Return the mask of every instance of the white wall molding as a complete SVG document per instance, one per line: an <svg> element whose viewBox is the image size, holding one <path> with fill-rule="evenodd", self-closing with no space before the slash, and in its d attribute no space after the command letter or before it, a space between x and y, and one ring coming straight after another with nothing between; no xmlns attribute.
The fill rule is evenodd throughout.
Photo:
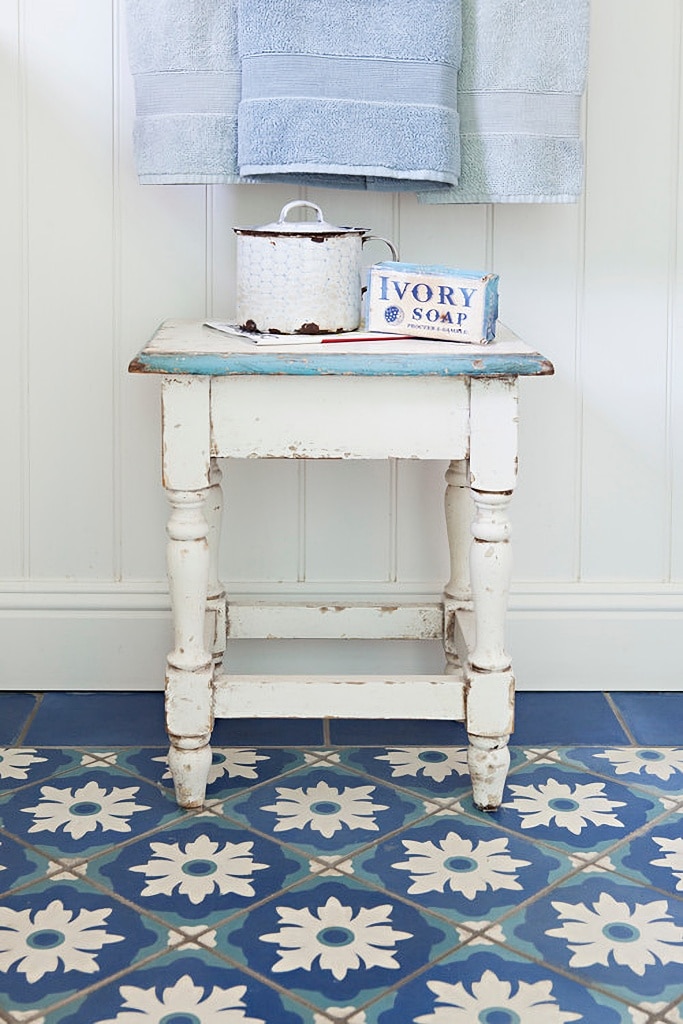
<svg viewBox="0 0 683 1024"><path fill-rule="evenodd" d="M88 581L50 582L10 585L5 581L0 590L0 689L152 690L162 688L165 657L171 638L170 608L164 581L138 581L115 584ZM520 689L561 690L676 690L681 689L683 585L544 584L519 584L511 593L508 635ZM233 600L231 608L232 662L235 671L322 672L387 671L432 672L441 664L440 609L436 588L389 585L361 589L342 583L315 589L310 585L272 587L260 594L256 584L229 587ZM426 643L400 638L421 633ZM285 636L304 637L308 640L284 640Z"/></svg>
<svg viewBox="0 0 683 1024"><path fill-rule="evenodd" d="M362 584L343 580L309 583L263 584L257 581L224 584L235 606L241 610L254 609L253 615L269 616L272 608L302 605L315 608L321 606L330 611L357 604L363 606L381 606L377 611L381 617L383 606L415 606L430 610L439 600L440 588L437 582ZM595 613L616 612L643 614L648 613L675 613L683 611L683 583L545 582L520 582L512 586L509 603L510 613L549 612ZM32 581L15 581L1 580L0 585L0 613L30 611L167 611L170 605L166 580L143 580L119 582L82 580Z"/></svg>

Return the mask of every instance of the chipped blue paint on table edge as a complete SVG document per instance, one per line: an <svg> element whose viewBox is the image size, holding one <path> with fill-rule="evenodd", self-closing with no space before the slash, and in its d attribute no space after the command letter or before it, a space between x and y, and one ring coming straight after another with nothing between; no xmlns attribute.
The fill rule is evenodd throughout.
<svg viewBox="0 0 683 1024"><path fill-rule="evenodd" d="M217 353L152 353L141 351L131 362L128 369L132 373L155 373L169 375L225 376L232 375L283 375L306 376L332 375L365 376L461 376L482 377L551 375L555 372L552 363L538 352L520 353L484 353L480 355L459 353L429 354L422 356L411 354L291 353L262 352L221 354Z"/></svg>

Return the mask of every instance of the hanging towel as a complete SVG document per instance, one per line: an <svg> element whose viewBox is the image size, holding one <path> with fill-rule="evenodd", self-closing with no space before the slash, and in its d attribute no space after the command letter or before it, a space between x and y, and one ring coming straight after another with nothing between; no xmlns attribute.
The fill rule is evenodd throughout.
<svg viewBox="0 0 683 1024"><path fill-rule="evenodd" d="M411 0L270 0L238 0L239 43L242 81L238 120L239 173L253 180L391 190L445 188L459 179L459 127L456 107L458 70L461 50L459 0L427 0L418 6Z"/></svg>
<svg viewBox="0 0 683 1024"><path fill-rule="evenodd" d="M589 0L462 0L462 60L458 83L458 106L460 114L461 171L459 185L438 193L424 192L418 196L421 203L557 203L578 201L583 182L583 148L580 133L580 109L587 71L589 23Z"/></svg>
<svg viewBox="0 0 683 1024"><path fill-rule="evenodd" d="M143 183L228 183L240 181L237 166L237 110L239 99L239 61L237 45L236 0L127 0L127 26L131 68L134 78L136 109L133 138L138 179Z"/></svg>

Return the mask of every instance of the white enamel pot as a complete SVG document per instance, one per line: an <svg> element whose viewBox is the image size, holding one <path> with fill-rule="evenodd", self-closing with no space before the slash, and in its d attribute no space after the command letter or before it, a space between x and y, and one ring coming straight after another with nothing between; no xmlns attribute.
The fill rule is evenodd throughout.
<svg viewBox="0 0 683 1024"><path fill-rule="evenodd" d="M277 222L259 227L242 227L233 229L237 235L237 281L236 320L245 329L264 333L311 334L355 331L361 325L361 298L362 248L370 240L383 241L390 249L393 261L398 259L397 249L389 240L368 234L367 228L335 226L324 222L321 208L311 202L295 200L284 206ZM288 214L295 208L307 208L315 210L317 221L287 221Z"/></svg>

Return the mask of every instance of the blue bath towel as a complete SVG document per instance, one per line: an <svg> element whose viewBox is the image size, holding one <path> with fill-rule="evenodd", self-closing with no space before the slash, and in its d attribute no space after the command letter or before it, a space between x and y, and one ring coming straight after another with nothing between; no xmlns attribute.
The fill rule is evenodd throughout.
<svg viewBox="0 0 683 1024"><path fill-rule="evenodd" d="M589 0L462 0L462 61L458 82L458 105L460 116L461 172L457 186L437 193L425 192L419 195L420 203L554 203L578 201L583 185L583 148L580 130L580 112L587 71L589 24Z"/></svg>
<svg viewBox="0 0 683 1024"><path fill-rule="evenodd" d="M457 75L461 51L459 0L427 0L419 6L410 0L273 0L237 0L242 83L238 119L238 162L241 175L255 180L327 185L336 187L427 190L445 188L457 182L460 167L457 98Z"/></svg>
<svg viewBox="0 0 683 1024"><path fill-rule="evenodd" d="M236 0L126 0L127 30L131 69L134 79L136 110L134 129L134 150L139 180L143 183L227 183L240 181L237 166L237 111L239 99L239 60L237 46Z"/></svg>

